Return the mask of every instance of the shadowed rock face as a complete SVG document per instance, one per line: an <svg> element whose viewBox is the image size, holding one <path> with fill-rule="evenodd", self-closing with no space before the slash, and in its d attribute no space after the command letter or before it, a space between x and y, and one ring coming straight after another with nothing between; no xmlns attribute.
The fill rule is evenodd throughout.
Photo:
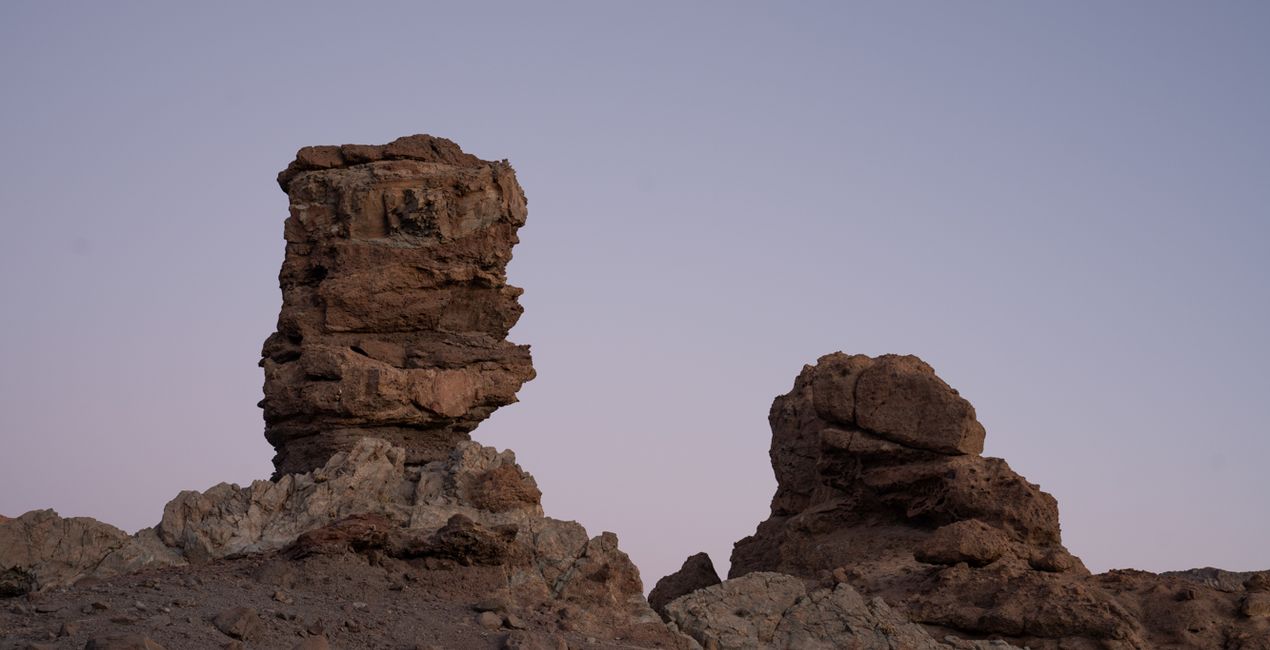
<svg viewBox="0 0 1270 650"><path fill-rule="evenodd" d="M446 139L417 134L381 146L351 145L302 148L278 180L290 199L290 217L285 221L286 254L279 277L284 301L276 329L263 346L265 436L275 448L275 477L320 468L334 453L350 449L359 437L372 436L406 449L408 465L440 460L498 407L515 402L519 387L534 376L529 349L506 341L507 333L521 315L520 289L507 284L505 269L526 216L526 200L509 163L481 161Z"/></svg>
<svg viewBox="0 0 1270 650"><path fill-rule="evenodd" d="M668 603L682 596L704 588L719 584L721 581L707 553L701 552L689 557L678 571L660 579L648 595L648 603L664 619L668 618L665 609Z"/></svg>

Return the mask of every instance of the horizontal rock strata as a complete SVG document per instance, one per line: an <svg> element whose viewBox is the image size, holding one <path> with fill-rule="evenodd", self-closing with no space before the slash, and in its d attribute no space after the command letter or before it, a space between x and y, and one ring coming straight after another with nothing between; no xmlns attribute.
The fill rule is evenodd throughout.
<svg viewBox="0 0 1270 650"><path fill-rule="evenodd" d="M505 269L526 216L526 200L509 163L478 160L448 140L422 135L402 138L383 146L357 145L306 147L278 178L291 203L285 226L286 254L279 277L283 300L276 331L263 346L265 436L276 449L277 476L317 469L335 452L349 449L359 437L374 436L405 449L410 465L441 459L497 408L514 402L520 385L534 377L529 350L505 340L522 311L517 299L522 290L507 284Z"/></svg>

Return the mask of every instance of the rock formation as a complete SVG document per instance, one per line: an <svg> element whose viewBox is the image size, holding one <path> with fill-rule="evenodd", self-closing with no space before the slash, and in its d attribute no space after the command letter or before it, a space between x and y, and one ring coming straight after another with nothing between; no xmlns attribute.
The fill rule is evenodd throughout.
<svg viewBox="0 0 1270 650"><path fill-rule="evenodd" d="M701 552L687 558L679 570L660 579L649 594L648 601L651 607L665 619L668 618L664 607L672 601L682 596L704 588L719 584L721 581L707 553Z"/></svg>
<svg viewBox="0 0 1270 650"><path fill-rule="evenodd" d="M291 202L278 329L264 345L266 435L277 451L274 479L181 493L166 505L159 524L132 535L88 518L61 518L48 509L0 520L0 599L0 650L39 647L52 638L83 648L238 647L417 647L422 637L446 647L848 648L936 650L1212 648L1270 650L1270 572L1187 571L1161 575L1122 569L1093 577L1062 545L1056 501L998 459L981 457L985 432L972 406L917 357L831 354L804 368L791 391L773 402L771 459L778 483L769 519L735 545L729 580L721 582L706 554L692 556L645 600L639 573L610 532L591 538L579 524L545 517L537 484L511 454L471 442L468 433L534 376L527 348L504 340L521 311L505 273L526 203L509 164L480 161L445 139L414 135L383 146L309 147L278 177Z"/></svg>
<svg viewBox="0 0 1270 650"><path fill-rule="evenodd" d="M790 393L777 397L771 408L771 459L778 483L768 520L734 546L730 578L758 572L778 572L803 578L811 586L846 583L871 597L881 597L903 614L933 630L949 630L964 638L1003 638L1033 648L1270 648L1270 617L1262 613L1262 599L1252 578L1247 588L1225 592L1188 578L1122 570L1094 577L1062 546L1056 500L1011 470L1004 460L981 457L985 433L972 406L917 357L888 355L877 358L834 353L803 369Z"/></svg>
<svg viewBox="0 0 1270 650"><path fill-rule="evenodd" d="M373 436L405 449L409 465L440 460L498 407L514 402L519 387L534 376L528 347L511 344L505 337L522 312L517 300L522 290L507 284L505 269L526 216L526 200L509 163L481 161L446 139L417 134L382 146L355 145L304 147L277 179L290 200L290 216L285 223L286 254L279 277L283 300L276 330L263 347L266 437L275 448L276 476L315 470L337 451L350 449L359 437Z"/></svg>
<svg viewBox="0 0 1270 650"><path fill-rule="evenodd" d="M284 568L336 556L362 558L339 565L365 583L391 563L408 576L422 569L444 574L430 581L473 601L498 600L497 614L481 610L493 630L513 628L512 647L534 641L516 612L535 618L547 630L679 647L691 642L670 632L645 601L638 571L609 532L591 539L578 523L545 518L536 481L518 466L512 453L480 446L467 433L498 407L513 402L520 385L534 376L528 349L504 340L520 313L517 289L506 284L505 268L526 215L525 199L509 163L481 161L443 139L416 135L382 146L304 147L278 180L290 199L286 257L280 275L284 301L276 332L264 344L266 436L277 450L273 480L184 492L167 504L159 525L132 535L88 518L64 519L47 510L0 521L0 591L40 599L73 585L115 580L144 568L194 571L250 556ZM251 611L237 606L212 617L219 632L245 641L243 621L251 621L251 637L270 634ZM186 645L207 631L155 631Z"/></svg>

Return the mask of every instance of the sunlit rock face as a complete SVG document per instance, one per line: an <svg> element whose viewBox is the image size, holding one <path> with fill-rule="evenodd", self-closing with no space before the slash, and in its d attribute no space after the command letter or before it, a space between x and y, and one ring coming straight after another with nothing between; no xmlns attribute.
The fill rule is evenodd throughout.
<svg viewBox="0 0 1270 650"><path fill-rule="evenodd" d="M526 216L526 200L509 163L479 160L446 139L417 134L380 146L354 145L305 147L277 179L290 198L290 215L285 224L286 254L279 277L283 300L276 330L263 347L265 436L275 448L276 476L314 470L337 452L349 450L360 437L372 436L406 449L408 465L440 460L497 408L514 402L520 386L534 377L529 348L505 340L522 312L519 289L508 284L505 271Z"/></svg>

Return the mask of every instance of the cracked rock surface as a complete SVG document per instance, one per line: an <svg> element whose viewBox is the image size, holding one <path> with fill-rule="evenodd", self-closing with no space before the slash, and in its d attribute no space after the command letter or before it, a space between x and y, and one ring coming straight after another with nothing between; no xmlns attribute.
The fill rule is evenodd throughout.
<svg viewBox="0 0 1270 650"><path fill-rule="evenodd" d="M778 483L769 518L733 547L731 579L757 572L778 572L799 577L812 586L845 582L869 597L879 597L913 621L969 639L1001 638L1033 648L1270 648L1270 627L1253 583L1231 587L1240 574L1202 571L1160 575L1137 571L1114 571L1094 577L1061 543L1057 500L1013 471L1004 460L981 456L985 432L970 404L917 357L847 355L840 352L824 356L799 374L791 391L774 399L769 418L772 430L771 459Z"/></svg>
<svg viewBox="0 0 1270 650"><path fill-rule="evenodd" d="M402 448L412 465L441 459L497 408L514 402L521 384L535 377L528 348L505 339L523 311L518 302L521 290L508 284L505 270L527 215L525 196L509 163L479 160L444 138L416 134L387 144L304 147L278 179L291 204L285 225L286 252L279 278L283 301L276 330L263 345L265 436L275 448L276 476L315 470L337 451L349 449L361 437L374 436Z"/></svg>

